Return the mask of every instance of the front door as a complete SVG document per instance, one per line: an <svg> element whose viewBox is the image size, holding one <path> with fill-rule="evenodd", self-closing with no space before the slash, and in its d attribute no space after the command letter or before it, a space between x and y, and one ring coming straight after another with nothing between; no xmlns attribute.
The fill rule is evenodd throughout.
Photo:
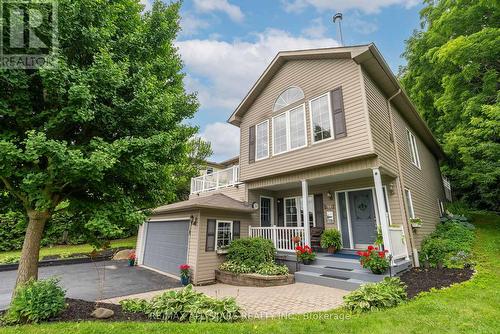
<svg viewBox="0 0 500 334"><path fill-rule="evenodd" d="M271 226L272 214L271 207L272 209L272 199L268 197L261 197L260 202L261 227L269 227Z"/></svg>
<svg viewBox="0 0 500 334"><path fill-rule="evenodd" d="M373 193L371 189L367 189L348 192L349 212L351 220L352 236L355 249L364 248L375 243L377 235L377 229L376 216L374 206Z"/></svg>

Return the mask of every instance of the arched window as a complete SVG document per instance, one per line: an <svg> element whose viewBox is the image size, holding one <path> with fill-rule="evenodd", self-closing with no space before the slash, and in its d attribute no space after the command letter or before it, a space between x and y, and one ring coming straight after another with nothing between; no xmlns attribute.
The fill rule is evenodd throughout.
<svg viewBox="0 0 500 334"><path fill-rule="evenodd" d="M292 86L280 94L278 98L277 98L272 111L276 111L304 98L304 94L302 90L298 87Z"/></svg>

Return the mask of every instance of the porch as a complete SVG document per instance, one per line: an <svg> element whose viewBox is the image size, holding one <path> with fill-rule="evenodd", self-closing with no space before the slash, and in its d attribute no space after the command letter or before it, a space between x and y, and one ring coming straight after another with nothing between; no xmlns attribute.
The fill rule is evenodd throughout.
<svg viewBox="0 0 500 334"><path fill-rule="evenodd" d="M318 252L322 251L319 244L321 233L326 229L338 229L341 235L344 250L354 251L365 248L369 245L374 244L377 238L382 239L384 247L388 252L393 265L402 260L409 260L404 214L395 176L375 167L342 174L303 178L295 181L281 182L272 180L247 185L249 189L249 202L259 203L260 210L260 226L249 226L249 236L262 237L271 240L278 251L293 254L295 246L292 239L299 236L301 245L310 245Z"/></svg>

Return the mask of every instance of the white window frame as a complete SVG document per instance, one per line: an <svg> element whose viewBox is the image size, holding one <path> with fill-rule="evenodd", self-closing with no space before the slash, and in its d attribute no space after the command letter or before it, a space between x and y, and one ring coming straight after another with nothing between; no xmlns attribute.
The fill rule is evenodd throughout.
<svg viewBox="0 0 500 334"><path fill-rule="evenodd" d="M283 199L284 219L284 223L285 227L292 227L294 226L289 226L286 217L286 200L289 199L295 199L295 203L297 211L297 227L301 227L305 225L301 217L300 211L304 207L301 205L302 201L302 196L292 196L290 197L286 197ZM314 204L314 196L309 194L308 198L313 200L312 201L313 227L316 227L316 220ZM306 216L305 212L304 214L304 218ZM310 209L308 205L308 210L311 210ZM307 212L307 216L308 218L308 214Z"/></svg>
<svg viewBox="0 0 500 334"><path fill-rule="evenodd" d="M274 198L269 196L260 196L259 199L259 222L261 227L262 225L262 214L260 210L262 210L261 201L262 198L270 199L270 210L271 222L271 226L274 226Z"/></svg>
<svg viewBox="0 0 500 334"><path fill-rule="evenodd" d="M313 145L319 143L334 139L335 137L334 129L333 124L333 118L331 106L331 96L329 92L326 93L321 95L308 101L309 111L310 120L311 142ZM323 139L316 141L315 142L314 135L313 117L312 112L313 112L312 107L312 102L316 100L325 97L323 96L327 96L328 100L329 122L331 131L331 135L330 138Z"/></svg>
<svg viewBox="0 0 500 334"><path fill-rule="evenodd" d="M307 147L308 143L307 134L307 125L306 112L305 103L303 103L277 115L272 117L272 130L271 132L273 137L272 140L273 145L272 146L272 155L277 156L285 153L294 151L302 148ZM304 131L304 145L293 148L291 148L290 124L290 112L295 110L301 107L303 111ZM275 119L286 114L286 150L278 153L275 152L274 137Z"/></svg>
<svg viewBox="0 0 500 334"><path fill-rule="evenodd" d="M216 220L216 224L215 239L215 247L217 250L220 246L218 244L218 240L219 240L218 236L219 228L219 223L229 223L230 225L230 238L228 246L233 240L233 221L225 220Z"/></svg>
<svg viewBox="0 0 500 334"><path fill-rule="evenodd" d="M270 137L269 130L269 120L266 120L256 125L255 130L255 161L258 161L269 158L269 141ZM262 157L258 158L258 150L257 152L259 142L258 131L258 127L264 124L265 124L265 128L267 132L266 155Z"/></svg>
<svg viewBox="0 0 500 334"><path fill-rule="evenodd" d="M410 159L413 165L420 169L421 169L421 165L419 155L417 142L416 137L413 132L411 132L407 127L406 130L409 147L410 155Z"/></svg>
<svg viewBox="0 0 500 334"><path fill-rule="evenodd" d="M440 217L443 217L445 213L444 203L443 200L438 198L437 203L438 201L438 206Z"/></svg>
<svg viewBox="0 0 500 334"><path fill-rule="evenodd" d="M415 213L413 203L412 196L411 192L409 188L404 188L405 196L405 201L407 202L407 206L409 218L415 218Z"/></svg>

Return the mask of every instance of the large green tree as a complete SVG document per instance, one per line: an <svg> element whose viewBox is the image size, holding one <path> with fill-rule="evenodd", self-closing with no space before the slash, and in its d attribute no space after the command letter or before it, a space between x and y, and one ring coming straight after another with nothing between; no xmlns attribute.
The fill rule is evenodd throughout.
<svg viewBox="0 0 500 334"><path fill-rule="evenodd" d="M499 210L500 200L500 115L499 92L500 48L500 8L498 0L424 0L425 6L421 13L421 30L414 32L413 36L408 40L404 54L408 62L402 73L402 81L404 86L447 153L447 158L442 169L444 174L451 178L455 195L478 207Z"/></svg>
<svg viewBox="0 0 500 334"><path fill-rule="evenodd" d="M143 7L138 0L58 0L59 50L54 56L57 60L57 67L32 70L0 70L0 192L6 191L21 204L28 218L28 223L18 271L17 284L37 277L40 242L46 223L60 208L77 214L87 234L113 236L125 228L138 224L144 220L149 207L176 199L177 180L171 171L178 171L177 164L184 162L189 151L189 140L197 131L182 120L193 116L198 106L196 96L186 93L183 84L182 62L173 43L179 28L179 3L164 4L160 1L155 1L151 11L142 14Z"/></svg>

